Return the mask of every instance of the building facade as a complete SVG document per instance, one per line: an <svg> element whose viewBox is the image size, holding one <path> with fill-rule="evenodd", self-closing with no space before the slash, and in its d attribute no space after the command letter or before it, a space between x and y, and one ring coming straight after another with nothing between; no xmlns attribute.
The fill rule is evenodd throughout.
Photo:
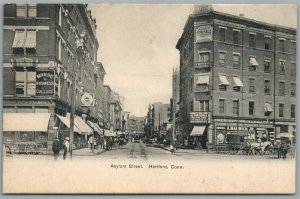
<svg viewBox="0 0 300 199"><path fill-rule="evenodd" d="M189 16L184 28L183 33L176 46L180 53L180 101L179 121L178 129L188 144L191 136L201 136L203 145L207 140L213 145L226 143L226 135L232 133L246 134L253 139L258 139L265 134L270 141L274 141L278 133L283 132L295 134L296 80L296 29L260 22L240 16L231 15L215 11L210 6L196 8L194 13Z"/></svg>
<svg viewBox="0 0 300 199"><path fill-rule="evenodd" d="M71 105L71 101L75 100L76 113L74 131L74 142L78 147L82 147L88 135L100 130L97 121L101 121L102 100L101 95L102 90L97 90L103 85L104 69L97 61L97 51L99 46L96 36L96 21L91 15L86 4L5 4L4 9L4 23L3 74L4 118L4 142L34 141L46 148L50 149L54 137L58 136L62 139L69 135ZM15 127L18 125L11 125L15 119L24 121L25 126ZM40 118L41 122L37 123L33 118ZM88 123L94 124L92 128Z"/></svg>
<svg viewBox="0 0 300 199"><path fill-rule="evenodd" d="M128 130L131 132L140 132L138 133L144 132L144 119L145 119L144 117L130 116L129 119Z"/></svg>

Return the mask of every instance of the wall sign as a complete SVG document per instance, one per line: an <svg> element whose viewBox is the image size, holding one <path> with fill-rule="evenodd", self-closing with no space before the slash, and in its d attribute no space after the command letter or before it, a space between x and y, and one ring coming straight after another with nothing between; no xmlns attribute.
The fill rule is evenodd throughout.
<svg viewBox="0 0 300 199"><path fill-rule="evenodd" d="M36 96L45 96L54 95L54 71L36 71Z"/></svg>
<svg viewBox="0 0 300 199"><path fill-rule="evenodd" d="M90 93L85 93L81 96L81 100L82 106L93 106L94 104L94 95Z"/></svg>
<svg viewBox="0 0 300 199"><path fill-rule="evenodd" d="M191 112L190 115L190 122L193 123L200 123L198 124L205 123L210 123L210 114L207 112Z"/></svg>
<svg viewBox="0 0 300 199"><path fill-rule="evenodd" d="M213 27L209 25L205 26L201 26L196 29L196 42L201 42L212 41L213 37Z"/></svg>

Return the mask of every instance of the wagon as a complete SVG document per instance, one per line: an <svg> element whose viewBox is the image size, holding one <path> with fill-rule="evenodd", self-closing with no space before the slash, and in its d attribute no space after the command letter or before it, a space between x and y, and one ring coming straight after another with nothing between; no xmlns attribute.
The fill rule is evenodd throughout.
<svg viewBox="0 0 300 199"><path fill-rule="evenodd" d="M250 148L250 144L251 140L245 139L245 134L227 134L226 137L226 144L227 152L231 154L242 154L247 155L249 152Z"/></svg>
<svg viewBox="0 0 300 199"><path fill-rule="evenodd" d="M14 153L20 153L31 154L35 154L39 153L39 151L42 146L36 143L36 142L29 141L27 142L17 142L13 144L13 149Z"/></svg>

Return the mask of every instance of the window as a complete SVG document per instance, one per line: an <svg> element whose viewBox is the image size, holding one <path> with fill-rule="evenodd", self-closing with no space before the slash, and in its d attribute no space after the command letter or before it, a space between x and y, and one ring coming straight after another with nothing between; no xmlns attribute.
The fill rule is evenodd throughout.
<svg viewBox="0 0 300 199"><path fill-rule="evenodd" d="M285 66L285 61L284 60L280 60L279 63L279 72L284 73L285 72L286 64Z"/></svg>
<svg viewBox="0 0 300 199"><path fill-rule="evenodd" d="M233 44L239 44L239 31L237 30L233 30Z"/></svg>
<svg viewBox="0 0 300 199"><path fill-rule="evenodd" d="M265 80L264 83L264 94L266 95L270 95L270 87L271 85L270 80Z"/></svg>
<svg viewBox="0 0 300 199"><path fill-rule="evenodd" d="M270 60L265 60L264 65L264 72L267 73L271 72L270 67L271 69L271 65L270 62L271 64Z"/></svg>
<svg viewBox="0 0 300 199"><path fill-rule="evenodd" d="M228 90L227 89L227 85L228 87L229 83L227 79L226 75L221 75L220 73L219 78L219 90L224 91Z"/></svg>
<svg viewBox="0 0 300 199"><path fill-rule="evenodd" d="M23 18L30 17L36 17L37 13L37 5L35 4L17 4L16 8L17 10L17 17L25 17Z"/></svg>
<svg viewBox="0 0 300 199"><path fill-rule="evenodd" d="M226 40L226 28L220 27L219 32L219 40L223 42L227 41Z"/></svg>
<svg viewBox="0 0 300 199"><path fill-rule="evenodd" d="M238 92L242 91L241 90L241 86L242 88L244 86L240 78L238 77L240 76L233 76L233 80L234 82L233 87L233 91Z"/></svg>
<svg viewBox="0 0 300 199"><path fill-rule="evenodd" d="M259 65L255 57L254 56L250 56L249 59L249 70L252 71L256 71L256 67Z"/></svg>
<svg viewBox="0 0 300 199"><path fill-rule="evenodd" d="M22 55L28 55L35 54L36 50L36 34L37 34L36 30L26 30L22 29L24 30L15 30L15 32L13 44L12 46L13 54Z"/></svg>
<svg viewBox="0 0 300 199"><path fill-rule="evenodd" d="M271 38L269 37L265 37L265 48L266 50L270 50L271 48Z"/></svg>
<svg viewBox="0 0 300 199"><path fill-rule="evenodd" d="M284 104L279 104L279 117L284 117Z"/></svg>
<svg viewBox="0 0 300 199"><path fill-rule="evenodd" d="M203 66L209 66L210 56L211 55L207 52L203 53L199 53L199 63Z"/></svg>
<svg viewBox="0 0 300 199"><path fill-rule="evenodd" d="M256 43L256 35L254 34L249 34L249 46L251 47L255 47Z"/></svg>
<svg viewBox="0 0 300 199"><path fill-rule="evenodd" d="M207 100L200 100L200 111L207 112L209 111L209 101Z"/></svg>
<svg viewBox="0 0 300 199"><path fill-rule="evenodd" d="M219 64L220 66L224 66L225 64L225 52L219 52Z"/></svg>
<svg viewBox="0 0 300 199"><path fill-rule="evenodd" d="M291 118L295 118L295 109L296 105L294 104L292 104L291 107Z"/></svg>
<svg viewBox="0 0 300 199"><path fill-rule="evenodd" d="M193 76L190 80L190 90L192 93L194 86L194 80Z"/></svg>
<svg viewBox="0 0 300 199"><path fill-rule="evenodd" d="M293 41L292 39L291 44L291 52L294 54L296 54L296 50L297 44L296 46L296 41Z"/></svg>
<svg viewBox="0 0 300 199"><path fill-rule="evenodd" d="M220 114L224 114L225 112L225 99L219 99L219 112Z"/></svg>
<svg viewBox="0 0 300 199"><path fill-rule="evenodd" d="M254 115L254 103L255 102L251 101L249 103L249 115Z"/></svg>
<svg viewBox="0 0 300 199"><path fill-rule="evenodd" d="M250 78L249 81L249 93L255 93L255 79L254 78Z"/></svg>
<svg viewBox="0 0 300 199"><path fill-rule="evenodd" d="M291 96L296 96L296 83L291 83Z"/></svg>
<svg viewBox="0 0 300 199"><path fill-rule="evenodd" d="M285 40L284 39L280 39L279 42L279 51L284 52L285 50Z"/></svg>
<svg viewBox="0 0 300 199"><path fill-rule="evenodd" d="M16 71L15 74L15 94L19 96L35 96L36 92L36 72L31 70L27 70L29 71Z"/></svg>
<svg viewBox="0 0 300 199"><path fill-rule="evenodd" d="M291 62L291 70L290 68L291 72L291 76L296 76L296 63L295 62Z"/></svg>
<svg viewBox="0 0 300 199"><path fill-rule="evenodd" d="M238 54L233 54L233 68L239 68L240 66L240 55Z"/></svg>
<svg viewBox="0 0 300 199"><path fill-rule="evenodd" d="M233 100L233 114L238 115L239 113L239 101L237 100Z"/></svg>
<svg viewBox="0 0 300 199"><path fill-rule="evenodd" d="M285 83L283 82L279 82L279 96L284 96L285 94Z"/></svg>

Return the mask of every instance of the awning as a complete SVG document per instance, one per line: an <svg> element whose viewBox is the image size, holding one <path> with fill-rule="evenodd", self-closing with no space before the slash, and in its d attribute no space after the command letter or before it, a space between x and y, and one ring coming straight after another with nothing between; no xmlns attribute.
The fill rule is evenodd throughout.
<svg viewBox="0 0 300 199"><path fill-rule="evenodd" d="M293 137L295 136L290 133L279 133L279 135L278 133L276 137L280 138L282 137L291 138L295 138Z"/></svg>
<svg viewBox="0 0 300 199"><path fill-rule="evenodd" d="M239 87L243 87L243 84L239 77L233 77L234 82L234 86Z"/></svg>
<svg viewBox="0 0 300 199"><path fill-rule="evenodd" d="M6 132L18 131L21 132L47 132L48 130L48 126L51 113L4 113L3 116L3 131Z"/></svg>
<svg viewBox="0 0 300 199"><path fill-rule="evenodd" d="M257 62L256 58L252 57L251 56L249 62L250 66L259 66L258 62Z"/></svg>
<svg viewBox="0 0 300 199"><path fill-rule="evenodd" d="M102 132L102 130L97 124L90 121L87 121L87 122L93 129L95 131L100 135L102 135L103 130Z"/></svg>
<svg viewBox="0 0 300 199"><path fill-rule="evenodd" d="M198 126L194 126L192 131L190 135L191 136L198 136L203 135L204 131L205 131L206 125L196 125Z"/></svg>
<svg viewBox="0 0 300 199"><path fill-rule="evenodd" d="M66 117L56 114L57 116L60 120L62 122L66 125L67 128L70 128L70 118L68 117ZM76 132L80 134L82 133L75 124L75 120L74 122L74 127L73 131Z"/></svg>
<svg viewBox="0 0 300 199"><path fill-rule="evenodd" d="M208 86L209 82L209 76L208 75L206 76L200 75L202 76L198 76L196 82L196 84L207 84Z"/></svg>
<svg viewBox="0 0 300 199"><path fill-rule="evenodd" d="M104 133L105 136L110 137L115 137L116 136L116 132L108 130L107 129Z"/></svg>
<svg viewBox="0 0 300 199"><path fill-rule="evenodd" d="M273 112L273 110L270 104L269 103L265 103L264 107L264 111L267 112Z"/></svg>
<svg viewBox="0 0 300 199"><path fill-rule="evenodd" d="M23 30L16 30L15 33L14 39L13 43L12 48L23 48L24 46L26 36L26 32Z"/></svg>
<svg viewBox="0 0 300 199"><path fill-rule="evenodd" d="M36 31L27 31L26 40L25 45L24 43L24 48L36 48Z"/></svg>
<svg viewBox="0 0 300 199"><path fill-rule="evenodd" d="M219 85L224 85L228 86L229 84L229 83L226 76L224 75L219 75Z"/></svg>
<svg viewBox="0 0 300 199"><path fill-rule="evenodd" d="M84 122L81 117L77 116L76 116L74 120L75 124L79 129L81 132L88 134L93 134L93 130L91 127L90 128L86 122L85 124L85 120Z"/></svg>

